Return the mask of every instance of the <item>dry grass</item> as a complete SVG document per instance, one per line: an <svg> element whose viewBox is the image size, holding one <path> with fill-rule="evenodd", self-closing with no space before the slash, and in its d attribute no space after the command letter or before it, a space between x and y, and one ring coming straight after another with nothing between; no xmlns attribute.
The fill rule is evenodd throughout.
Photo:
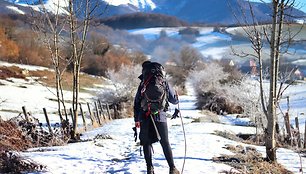
<svg viewBox="0 0 306 174"><path fill-rule="evenodd" d="M7 67L5 66L1 66L0 69L0 79L4 79L15 78L23 79L35 77L35 80L39 82L44 84L49 87L55 87L55 74L53 71L47 70L42 70L30 71L14 66ZM94 76L91 76L87 74L81 73L80 76L80 89L83 90L86 88L88 88L92 87L96 84L102 84L106 81L102 78ZM65 72L62 77L62 82L64 91L65 90L71 90L73 85L72 81L73 77L73 74L69 72Z"/></svg>
<svg viewBox="0 0 306 174"><path fill-rule="evenodd" d="M235 146L230 145L226 145L226 147L223 147L234 153L234 155L225 155L218 157L213 158L213 161L217 162L221 162L231 166L238 172L234 172L236 173L253 174L268 174L273 173L285 174L289 174L293 173L287 170L281 165L277 163L271 163L266 161L259 152L257 152L255 148L251 147L244 147L239 145ZM232 173L230 172L225 172L228 173Z"/></svg>
<svg viewBox="0 0 306 174"><path fill-rule="evenodd" d="M16 66L13 66L9 67L0 67L0 79L15 78L17 78L24 79L25 77L24 73L23 75L23 70L20 68Z"/></svg>
<svg viewBox="0 0 306 174"><path fill-rule="evenodd" d="M55 73L51 71L47 70L40 70L36 71L29 71L28 77L37 77L39 81L45 84L50 87L55 87ZM95 86L93 85L96 84L103 84L104 82L105 81L101 78L96 77L85 74L81 74L80 77L80 88L82 89ZM65 72L62 77L63 81L62 79L63 88L66 90L71 90L73 85L72 81L73 77L73 74L69 72Z"/></svg>
<svg viewBox="0 0 306 174"><path fill-rule="evenodd" d="M31 160L20 156L18 153L14 152L6 152L2 151L1 153L0 151L0 173L35 173L41 171L45 169L45 166L39 164Z"/></svg>
<svg viewBox="0 0 306 174"><path fill-rule="evenodd" d="M0 120L0 135L1 139L0 144L0 151L4 151L13 150L19 151L24 150L28 148L33 147L33 143L28 139L18 127L16 123L13 122Z"/></svg>

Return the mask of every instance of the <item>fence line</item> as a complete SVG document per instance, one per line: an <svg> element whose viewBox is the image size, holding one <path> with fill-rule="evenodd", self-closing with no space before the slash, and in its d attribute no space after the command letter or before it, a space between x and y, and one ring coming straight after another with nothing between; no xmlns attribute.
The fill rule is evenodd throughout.
<svg viewBox="0 0 306 174"><path fill-rule="evenodd" d="M102 125L106 122L113 119L117 119L119 114L117 108L116 104L110 104L112 105L106 104L108 103L104 104L99 100L96 101L92 103L94 104L86 103L88 109L87 111L87 115L84 111L81 103L79 103L79 115L82 119L82 123L80 127L78 127L78 129L82 127L83 126L85 131L88 130L88 125L86 122L86 118L88 118L91 120L91 124L93 127ZM63 126L64 126L63 122L68 122L71 126L73 125L73 121L75 117L71 107L68 113L69 113L71 120L69 120L67 115L65 115L65 118L61 117L63 113L58 113L60 119L59 122ZM52 126L51 126L49 117L47 113L47 109L43 107L43 111L48 129L50 134L53 135ZM26 122L30 122L29 115L29 114L26 109L26 106L22 106L22 111L24 115ZM91 111L94 110L94 113Z"/></svg>

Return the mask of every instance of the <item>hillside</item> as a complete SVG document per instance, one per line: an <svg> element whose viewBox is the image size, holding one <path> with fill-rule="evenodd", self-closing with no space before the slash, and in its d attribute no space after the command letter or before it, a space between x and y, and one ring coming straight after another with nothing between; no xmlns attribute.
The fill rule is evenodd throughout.
<svg viewBox="0 0 306 174"><path fill-rule="evenodd" d="M21 5L8 2L4 0L0 0L0 15L7 14L20 14L18 15L30 14L31 10L30 8L25 6L21 6Z"/></svg>
<svg viewBox="0 0 306 174"><path fill-rule="evenodd" d="M164 15L160 14L144 13L133 13L131 14L119 15L112 17L101 19L99 22L103 24L111 27L115 29L130 29L143 28L164 27L177 27L186 26L187 24L188 23L184 22L173 16Z"/></svg>

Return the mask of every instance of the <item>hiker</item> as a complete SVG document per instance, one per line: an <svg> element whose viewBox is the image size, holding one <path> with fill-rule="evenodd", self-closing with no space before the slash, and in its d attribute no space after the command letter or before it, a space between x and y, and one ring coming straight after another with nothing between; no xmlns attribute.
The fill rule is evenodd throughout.
<svg viewBox="0 0 306 174"><path fill-rule="evenodd" d="M168 137L168 132L166 112L169 106L169 102L173 104L178 104L178 97L176 96L174 91L165 79L164 67L160 64L156 62L145 61L142 65L142 74L138 77L141 81L136 94L134 101L134 115L135 127L140 128L140 133L139 135L140 143L143 147L144 155L147 167L147 174L154 174L154 170L152 160L152 144L158 141L160 141L164 154L170 169L169 172L171 174L178 174L180 173L176 168L174 163L173 156ZM151 85L155 85L164 90L162 97L158 100L150 100L148 96L150 96L150 92L154 94L155 91L152 92L153 87L152 89ZM158 96L160 94L158 92L154 95Z"/></svg>

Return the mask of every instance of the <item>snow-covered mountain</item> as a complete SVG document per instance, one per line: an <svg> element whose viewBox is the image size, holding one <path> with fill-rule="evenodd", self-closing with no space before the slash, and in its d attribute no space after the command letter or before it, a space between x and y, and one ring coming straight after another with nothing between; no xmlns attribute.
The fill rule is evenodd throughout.
<svg viewBox="0 0 306 174"><path fill-rule="evenodd" d="M155 3L150 0L96 0L104 3L108 4L111 6L116 6L114 7L123 6L132 6L136 9L138 9L142 11L154 10L156 7ZM7 1L15 4L30 5L35 5L39 3L41 1L39 0L5 0ZM55 6L59 1L61 7L64 7L68 5L67 0L43 0L43 1L46 5L53 6L51 5Z"/></svg>
<svg viewBox="0 0 306 174"><path fill-rule="evenodd" d="M157 13L174 16L182 20L192 23L218 24L232 25L238 23L234 15L238 16L242 16L241 7L246 15L248 21L251 21L251 14L248 7L248 2L244 0L207 0L203 1L197 0L92 0L93 3L98 2L102 4L98 11L104 11L107 3L108 5L106 11L102 17L108 17L110 16L126 14L138 12L151 13ZM268 15L271 11L271 8L269 4L262 3L256 2L251 2L253 5L253 9L259 22L266 22L270 20L270 16ZM55 7L54 6L58 1L62 7L67 6L67 0L43 0L46 6L50 11L54 11ZM6 0L6 2L10 2L17 5L27 6L30 1L32 6L37 7L39 0ZM304 12L294 8L289 10L293 16L306 16ZM1 7L1 3L5 0L0 0L0 9ZM78 3L84 0L77 0Z"/></svg>
<svg viewBox="0 0 306 174"><path fill-rule="evenodd" d="M128 5L132 5L139 9L146 10L152 10L156 8L156 4L151 0L104 0L104 2L108 3L108 4L113 6Z"/></svg>

